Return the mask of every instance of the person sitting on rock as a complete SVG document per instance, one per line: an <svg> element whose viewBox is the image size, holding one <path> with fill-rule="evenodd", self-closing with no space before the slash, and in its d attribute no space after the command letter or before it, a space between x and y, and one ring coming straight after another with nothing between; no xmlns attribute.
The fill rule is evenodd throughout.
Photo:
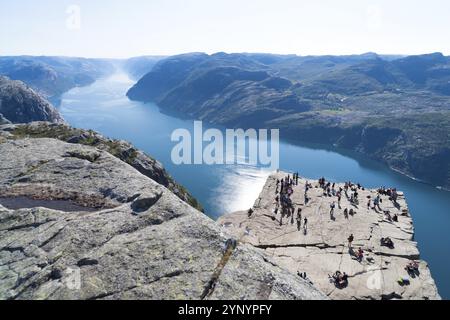
<svg viewBox="0 0 450 320"><path fill-rule="evenodd" d="M384 210L385 217L388 221L392 221L392 217L391 216L390 211L386 210L385 212Z"/></svg>
<svg viewBox="0 0 450 320"><path fill-rule="evenodd" d="M394 246L394 244L392 240L388 237L384 238L381 238L381 242L380 240L381 246L385 246L391 248L395 247Z"/></svg>
<svg viewBox="0 0 450 320"><path fill-rule="evenodd" d="M406 266L405 269L408 273L408 274L416 276L414 275L418 274L419 269L419 265L418 262L414 261L410 261Z"/></svg>
<svg viewBox="0 0 450 320"><path fill-rule="evenodd" d="M348 276L345 272L343 273L339 272L341 271L336 271L332 278L336 287L339 288L343 288L347 286L348 284Z"/></svg>
<svg viewBox="0 0 450 320"><path fill-rule="evenodd" d="M398 284L402 286L407 285L411 284L410 283L410 282L409 278L405 277L400 277L397 282L398 282Z"/></svg>
<svg viewBox="0 0 450 320"><path fill-rule="evenodd" d="M359 248L356 254L356 257L359 262L360 262L363 260L364 254L364 250L363 252L362 248Z"/></svg>
<svg viewBox="0 0 450 320"><path fill-rule="evenodd" d="M333 279L335 283L338 282L338 281L341 277L341 273L339 270L337 271L331 276L328 276L332 279Z"/></svg>

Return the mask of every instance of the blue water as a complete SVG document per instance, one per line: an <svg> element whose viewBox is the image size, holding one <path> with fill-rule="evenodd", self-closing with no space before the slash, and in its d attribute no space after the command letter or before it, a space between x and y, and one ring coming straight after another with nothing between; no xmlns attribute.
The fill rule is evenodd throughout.
<svg viewBox="0 0 450 320"><path fill-rule="evenodd" d="M239 165L174 165L171 160L171 151L175 144L170 138L173 130L180 128L193 129L193 121L177 118L161 113L156 105L129 101L124 93L134 84L125 74L119 73L109 78L100 80L88 87L76 88L63 95L60 109L65 119L72 125L76 127L96 130L107 136L129 141L161 162L172 176L183 185L201 202L209 216L216 218L225 213L250 208L257 197L270 171L259 166ZM394 186L405 192L410 210L414 219L416 232L415 239L418 243L422 256L429 264L440 293L443 298L450 298L450 259L448 255L450 249L450 192L442 191L399 174L378 163L359 155L339 150L330 150L323 146L311 145L295 145L285 142L280 143L280 169L290 171L299 171L302 176L316 179L323 176L332 181L352 181L361 183L367 187Z"/></svg>

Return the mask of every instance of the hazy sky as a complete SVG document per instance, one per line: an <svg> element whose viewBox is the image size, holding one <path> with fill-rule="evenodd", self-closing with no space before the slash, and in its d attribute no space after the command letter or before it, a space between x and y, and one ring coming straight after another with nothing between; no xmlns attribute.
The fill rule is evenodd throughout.
<svg viewBox="0 0 450 320"><path fill-rule="evenodd" d="M406 54L426 53L439 51L450 56L450 0L310 0L88 0L0 0L0 55L57 55L99 57L126 57L150 54L173 54L197 51L211 53L220 51L231 52L261 52L307 54L335 54L362 53L370 51L381 53Z"/></svg>

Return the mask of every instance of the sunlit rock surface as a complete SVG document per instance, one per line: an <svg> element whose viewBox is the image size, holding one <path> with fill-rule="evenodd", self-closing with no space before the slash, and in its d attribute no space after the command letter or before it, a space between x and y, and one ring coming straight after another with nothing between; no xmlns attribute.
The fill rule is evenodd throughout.
<svg viewBox="0 0 450 320"><path fill-rule="evenodd" d="M326 299L326 296L307 282L286 270L271 263L265 253L247 244L237 243L215 222L175 195L168 189L101 148L62 141L52 138L32 138L10 134L11 126L0 138L0 299ZM10 199L18 196L41 200L41 207L9 209L1 205L1 196ZM58 210L53 208L54 200L58 200ZM64 202L68 204L65 211Z"/></svg>
<svg viewBox="0 0 450 320"><path fill-rule="evenodd" d="M293 186L293 193L291 197L295 210L294 217L284 217L280 223L281 213L274 214L277 185L276 181L286 177L287 173L278 172L269 177L259 197L256 201L251 215L246 211L229 214L219 218L219 223L236 236L240 242L250 244L269 255L272 262L288 270L295 275L306 272L308 279L320 290L332 299L440 299L437 289L426 262L421 260L417 245L414 241L414 228L404 196L399 191L398 208L385 196L381 196L380 210L367 209L368 195L373 199L378 195L376 190L359 190L359 204L353 207L343 192L340 209L336 196L326 196L317 181L308 181L313 187L307 192L309 200L306 206L304 195L306 180L300 178L298 184ZM349 276L347 286L340 289L336 287L329 277L337 271L344 272ZM350 251L347 238L352 234L355 236L351 247L355 252L361 247L364 252L364 257L360 263ZM413 276L408 274L404 267L412 260L417 260L419 264L419 272ZM393 249L380 245L381 237L393 239L394 245ZM297 225L297 208L302 208L302 216L300 230ZM345 208L356 210L356 215L345 217L343 213ZM398 222L390 221L383 211L389 211L391 216L398 214ZM409 284L400 285L397 281L401 278L409 278ZM330 206L333 201L336 205L332 218L330 215ZM306 232L303 225L305 216L308 220ZM343 188L344 184L336 184L335 189Z"/></svg>

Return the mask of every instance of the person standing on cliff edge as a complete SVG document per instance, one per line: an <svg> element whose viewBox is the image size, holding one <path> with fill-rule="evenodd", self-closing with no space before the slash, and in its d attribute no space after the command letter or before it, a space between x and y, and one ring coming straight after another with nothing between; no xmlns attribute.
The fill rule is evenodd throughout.
<svg viewBox="0 0 450 320"><path fill-rule="evenodd" d="M348 244L349 248L351 248L353 240L354 240L354 237L352 233L348 238Z"/></svg>

